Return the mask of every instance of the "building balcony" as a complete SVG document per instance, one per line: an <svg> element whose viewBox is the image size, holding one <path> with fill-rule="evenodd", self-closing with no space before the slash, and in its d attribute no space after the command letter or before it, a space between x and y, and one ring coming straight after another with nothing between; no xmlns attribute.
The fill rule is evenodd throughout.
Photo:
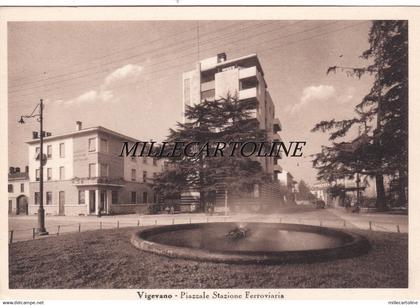
<svg viewBox="0 0 420 305"><path fill-rule="evenodd" d="M77 186L90 186L94 185L113 186L124 186L125 183L123 178L119 178L101 177L86 177L82 178L76 177L72 179L72 183Z"/></svg>
<svg viewBox="0 0 420 305"><path fill-rule="evenodd" d="M211 81L201 83L201 91L203 91L214 90L215 88L215 81L213 80Z"/></svg>
<svg viewBox="0 0 420 305"><path fill-rule="evenodd" d="M278 118L275 118L273 121L273 132L276 133L280 131L281 131L282 127L281 128L281 124Z"/></svg>
<svg viewBox="0 0 420 305"><path fill-rule="evenodd" d="M240 68L239 71L239 79L251 78L252 77L257 77L257 69L254 65L254 67L244 68Z"/></svg>
<svg viewBox="0 0 420 305"><path fill-rule="evenodd" d="M249 110L248 112L249 114L251 119L257 119L257 109L252 109L254 110Z"/></svg>
<svg viewBox="0 0 420 305"><path fill-rule="evenodd" d="M244 90L240 90L238 96L239 100L251 99L252 98L257 98L257 88L255 87L251 88L245 89Z"/></svg>

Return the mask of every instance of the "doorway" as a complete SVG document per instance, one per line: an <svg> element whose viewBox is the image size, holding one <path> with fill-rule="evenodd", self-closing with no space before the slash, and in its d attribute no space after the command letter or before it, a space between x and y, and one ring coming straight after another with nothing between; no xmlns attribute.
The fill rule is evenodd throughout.
<svg viewBox="0 0 420 305"><path fill-rule="evenodd" d="M22 196L17 197L17 201L16 214L19 215L28 215L28 206L27 197L24 195L20 195Z"/></svg>
<svg viewBox="0 0 420 305"><path fill-rule="evenodd" d="M94 214L95 212L96 198L95 194L95 190L89 190L89 212L90 214Z"/></svg>
<svg viewBox="0 0 420 305"><path fill-rule="evenodd" d="M64 216L65 214L65 192L63 191L59 191L59 216Z"/></svg>
<svg viewBox="0 0 420 305"><path fill-rule="evenodd" d="M104 213L107 213L108 209L107 198L107 191L105 190L101 190L100 193L100 203L99 210Z"/></svg>

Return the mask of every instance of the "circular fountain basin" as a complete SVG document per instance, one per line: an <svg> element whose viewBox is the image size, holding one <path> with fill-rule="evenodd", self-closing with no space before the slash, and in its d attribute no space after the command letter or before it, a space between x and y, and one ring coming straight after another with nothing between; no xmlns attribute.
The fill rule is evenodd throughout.
<svg viewBox="0 0 420 305"><path fill-rule="evenodd" d="M131 241L134 246L144 251L175 258L181 258L205 261L232 263L305 263L356 256L366 253L370 247L369 242L364 237L350 232L315 226L291 224L259 223L205 223L201 224L186 224L154 227L137 232L132 235ZM239 227L246 227L249 233L246 237L234 240L227 237L227 233Z"/></svg>

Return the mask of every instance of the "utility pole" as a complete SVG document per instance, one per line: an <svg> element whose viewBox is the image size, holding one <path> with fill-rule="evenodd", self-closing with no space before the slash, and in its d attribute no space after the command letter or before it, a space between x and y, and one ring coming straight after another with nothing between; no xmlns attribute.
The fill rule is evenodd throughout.
<svg viewBox="0 0 420 305"><path fill-rule="evenodd" d="M37 120L40 124L40 146L39 165L39 169L40 173L39 178L40 178L39 183L39 194L40 194L39 198L40 202L39 201L38 218L38 235L46 235L50 234L46 231L45 224L45 212L43 204L44 200L43 199L43 193L44 195L43 188L44 184L43 175L44 158L43 149L43 141L44 137L43 124L43 99L40 99L40 103L36 106L33 112L29 115L23 115L19 121L20 124L24 124L26 122L22 118L32 118L37 117ZM34 113L37 107L39 107L39 113L34 115Z"/></svg>
<svg viewBox="0 0 420 305"><path fill-rule="evenodd" d="M227 216L227 212L228 206L227 207L228 195L227 188L225 188L225 216Z"/></svg>
<svg viewBox="0 0 420 305"><path fill-rule="evenodd" d="M40 108L39 112L40 112L39 118L40 126L40 159L39 157L40 183L39 187L40 195L40 202L38 212L38 234L41 235L48 235L48 232L46 231L45 224L45 212L43 204L44 200L43 199L43 193L44 195L43 188L44 183L43 174L43 165L44 159L43 161L44 156L43 151L43 140L44 136L43 125L43 99L40 99Z"/></svg>

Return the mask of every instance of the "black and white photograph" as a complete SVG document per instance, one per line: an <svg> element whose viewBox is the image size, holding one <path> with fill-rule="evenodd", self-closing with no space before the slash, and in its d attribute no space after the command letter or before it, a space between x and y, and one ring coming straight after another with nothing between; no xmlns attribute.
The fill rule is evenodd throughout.
<svg viewBox="0 0 420 305"><path fill-rule="evenodd" d="M409 288L409 241L419 232L409 231L409 216L412 212L409 200L409 97L409 47L414 36L409 35L411 21L397 14L394 18L341 17L332 13L328 19L308 14L293 18L266 18L264 14L228 16L236 8L224 8L229 11L217 17L214 13L205 18L190 16L175 18L158 17L117 20L100 17L94 20L71 20L64 17L41 20L26 18L7 20L6 25L6 101L2 101L7 121L4 143L7 156L7 210L4 197L2 210L7 228L6 246L8 291L58 289L133 289L132 297L147 299L147 290L171 289L173 299L225 299L246 298L287 299L288 289ZM236 289L246 289L245 293L235 296Z"/></svg>

